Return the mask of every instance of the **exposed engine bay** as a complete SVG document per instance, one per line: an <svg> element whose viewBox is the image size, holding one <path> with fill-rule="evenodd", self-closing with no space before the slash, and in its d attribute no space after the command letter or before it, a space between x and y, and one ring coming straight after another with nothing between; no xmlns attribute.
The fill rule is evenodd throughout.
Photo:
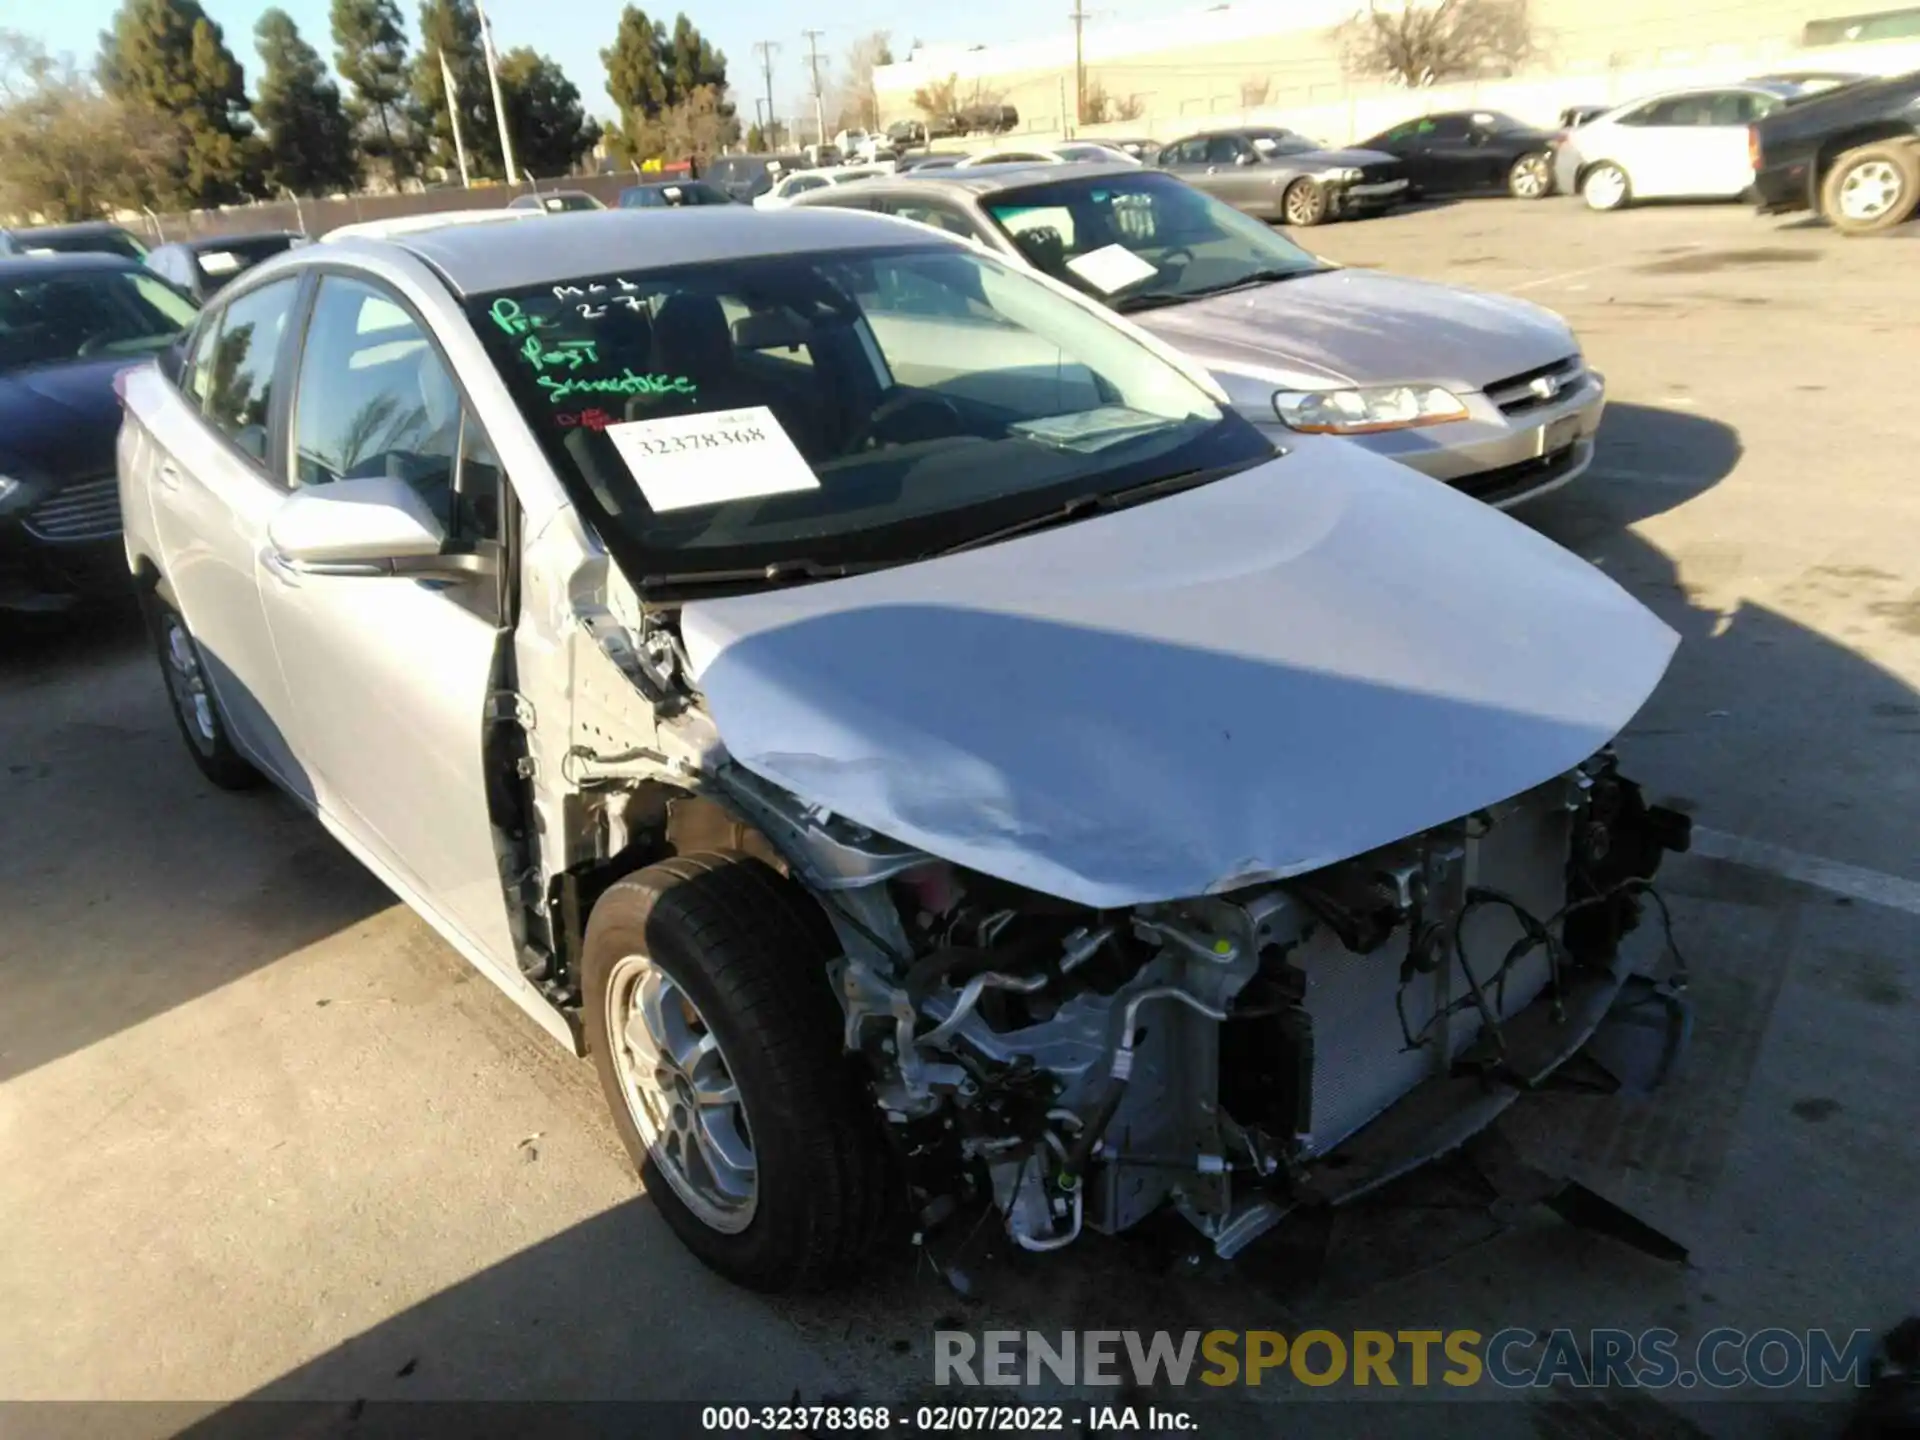
<svg viewBox="0 0 1920 1440"><path fill-rule="evenodd" d="M945 862L820 809L730 762L699 780L668 754L581 758L573 778L604 797L600 846L748 847L799 880L820 901L843 946L831 974L844 1019L844 1047L864 1060L875 1099L922 1211L987 1195L1014 1243L1036 1252L1068 1246L1086 1229L1117 1233L1170 1204L1229 1256L1297 1206L1347 1201L1461 1144L1580 1048L1626 978L1619 940L1638 923L1654 875L1664 851L1687 848L1688 817L1648 805L1605 749L1577 768L1510 800L1320 871L1213 895L1113 910L1092 909ZM706 719L694 705L656 732L671 750L700 751ZM662 652L647 667L664 681L675 658Z"/></svg>

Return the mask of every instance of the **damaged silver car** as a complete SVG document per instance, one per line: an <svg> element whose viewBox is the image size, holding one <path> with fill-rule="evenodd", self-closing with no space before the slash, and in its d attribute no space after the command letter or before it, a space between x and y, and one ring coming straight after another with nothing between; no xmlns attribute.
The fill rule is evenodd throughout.
<svg viewBox="0 0 1920 1440"><path fill-rule="evenodd" d="M1248 422L1204 371L1075 291L951 240L862 214L755 215L721 208L365 235L269 260L225 290L175 354L126 378L119 461L128 546L181 734L213 783L278 782L550 1033L594 1060L619 1129L667 1222L716 1271L759 1289L831 1284L888 1237L965 1202L991 1203L1020 1247L1048 1251L1174 1206L1227 1254L1295 1206L1336 1204L1457 1145L1581 1046L1624 978L1620 943L1685 819L1648 806L1607 749L1665 672L1676 636L1594 568L1500 514L1355 446Z"/></svg>

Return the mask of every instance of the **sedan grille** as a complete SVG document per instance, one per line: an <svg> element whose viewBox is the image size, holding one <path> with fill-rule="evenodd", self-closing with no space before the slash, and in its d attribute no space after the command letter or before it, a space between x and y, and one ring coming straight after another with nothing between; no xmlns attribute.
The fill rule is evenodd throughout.
<svg viewBox="0 0 1920 1440"><path fill-rule="evenodd" d="M70 484L27 512L22 523L28 533L41 540L56 542L76 542L112 538L122 532L118 482L113 474Z"/></svg>
<svg viewBox="0 0 1920 1440"><path fill-rule="evenodd" d="M1504 414L1512 416L1554 403L1583 386L1586 381L1585 366L1578 354L1492 383L1485 387L1485 393Z"/></svg>
<svg viewBox="0 0 1920 1440"><path fill-rule="evenodd" d="M1405 164L1397 160L1383 161L1367 163L1360 167L1363 183L1369 184L1395 180L1403 178L1405 173Z"/></svg>

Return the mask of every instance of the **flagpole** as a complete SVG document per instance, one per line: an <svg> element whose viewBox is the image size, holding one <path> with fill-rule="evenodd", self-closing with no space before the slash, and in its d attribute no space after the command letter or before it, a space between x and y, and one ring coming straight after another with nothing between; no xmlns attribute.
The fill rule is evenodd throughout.
<svg viewBox="0 0 1920 1440"><path fill-rule="evenodd" d="M508 120L498 75L497 60L490 24L483 6L476 0L476 10L480 23L481 35L501 144L506 184L517 184L515 158L510 138Z"/></svg>
<svg viewBox="0 0 1920 1440"><path fill-rule="evenodd" d="M457 105L458 91L443 48L439 54L447 105L463 188L470 188L471 181Z"/></svg>

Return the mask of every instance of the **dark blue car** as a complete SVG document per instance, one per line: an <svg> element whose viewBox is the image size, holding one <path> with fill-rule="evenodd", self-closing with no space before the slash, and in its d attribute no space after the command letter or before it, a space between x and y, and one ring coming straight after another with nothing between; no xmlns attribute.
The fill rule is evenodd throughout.
<svg viewBox="0 0 1920 1440"><path fill-rule="evenodd" d="M0 259L0 611L45 611L65 608L86 597L116 593L127 586L115 461L120 414L115 382L120 372L170 346L193 320L197 307L180 291L136 262L103 253Z"/></svg>

